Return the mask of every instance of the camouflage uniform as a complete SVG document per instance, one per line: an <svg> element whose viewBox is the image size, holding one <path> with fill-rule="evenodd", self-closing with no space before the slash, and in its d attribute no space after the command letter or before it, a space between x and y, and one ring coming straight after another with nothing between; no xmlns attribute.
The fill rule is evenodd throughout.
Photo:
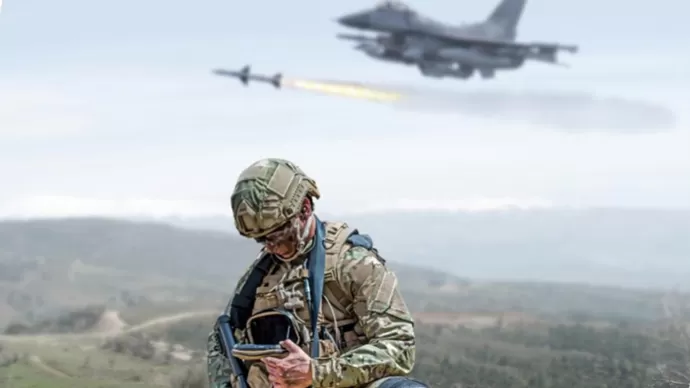
<svg viewBox="0 0 690 388"><path fill-rule="evenodd" d="M349 230L345 223L324 222L326 233L326 271L322 306L319 321L332 335L320 341L320 357L312 360L313 387L378 387L391 376L403 376L411 373L415 360L415 340L413 319L398 289L396 275L387 268L375 249L354 244L344 238ZM299 204L306 194L318 198L319 194L314 183L298 167L284 160L268 159L253 164L240 176L233 199L233 207L239 232L248 237L266 236L265 229L275 230L285 223L280 221L280 213L296 214L295 209L280 208L280 203ZM309 322L308 309L300 308L304 301L304 291L295 280L300 274L302 257L288 262L276 260L261 286L257 290L253 313L272 307L288 308L287 301L303 322ZM236 387L237 383L229 362L220 352L218 333L213 329L208 338L208 375L211 388L224 388L228 382ZM253 388L271 388L262 362L247 362L248 369L247 382ZM239 293L260 256L238 281L235 293ZM234 330L239 343L248 342L246 331ZM301 346L308 354L311 345L308 337ZM243 214L254 218L241 220Z"/></svg>

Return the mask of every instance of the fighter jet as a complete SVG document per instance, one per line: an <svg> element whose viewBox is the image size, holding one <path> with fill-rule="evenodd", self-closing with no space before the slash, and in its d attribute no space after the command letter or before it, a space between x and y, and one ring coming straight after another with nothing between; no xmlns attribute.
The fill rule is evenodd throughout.
<svg viewBox="0 0 690 388"><path fill-rule="evenodd" d="M449 77L463 79L468 79L477 71L483 79L493 78L497 70L511 70L520 68L528 59L563 66L557 59L557 52L564 51L576 54L578 46L553 43L529 42L516 42L517 28L527 0L501 0L485 21L455 25L435 20L418 12L400 1L387 0L374 7L339 17L337 21L340 25L357 30L374 31L378 34L373 36L346 34L337 34L338 38L357 42L356 49L375 59L396 63L416 66L424 76L439 78Z"/></svg>

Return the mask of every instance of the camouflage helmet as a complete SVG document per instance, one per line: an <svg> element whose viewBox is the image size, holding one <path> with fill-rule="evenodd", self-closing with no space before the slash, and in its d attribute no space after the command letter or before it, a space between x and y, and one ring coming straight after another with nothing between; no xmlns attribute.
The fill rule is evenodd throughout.
<svg viewBox="0 0 690 388"><path fill-rule="evenodd" d="M245 169L239 176L231 197L231 205L236 228L242 236L253 238L260 238L281 227L300 212L304 199L308 196L319 199L320 194L315 182L293 163L283 159L270 158L257 161Z"/></svg>

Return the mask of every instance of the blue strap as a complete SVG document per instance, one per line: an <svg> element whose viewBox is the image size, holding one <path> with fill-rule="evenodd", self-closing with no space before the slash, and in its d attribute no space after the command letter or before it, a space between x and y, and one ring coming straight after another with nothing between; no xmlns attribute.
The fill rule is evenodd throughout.
<svg viewBox="0 0 690 388"><path fill-rule="evenodd" d="M312 334L311 358L319 358L319 332L318 321L323 293L325 270L326 255L325 244L325 238L326 232L324 223L315 216L316 230L314 238L314 246L310 252L308 266L309 274L307 294L310 298ZM354 246L364 247L367 249L373 249L373 242L370 236L360 233L355 229L346 240Z"/></svg>
<svg viewBox="0 0 690 388"><path fill-rule="evenodd" d="M309 273L309 283L311 291L311 297L312 307L311 311L312 339L311 357L315 359L319 357L319 335L318 320L323 292L325 269L326 253L324 244L325 232L325 226L315 215L316 229L314 240L314 246L310 252L308 265Z"/></svg>

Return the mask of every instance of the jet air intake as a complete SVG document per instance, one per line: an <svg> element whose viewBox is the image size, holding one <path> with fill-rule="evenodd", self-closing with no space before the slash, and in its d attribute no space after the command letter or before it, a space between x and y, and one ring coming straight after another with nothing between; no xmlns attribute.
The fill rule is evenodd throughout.
<svg viewBox="0 0 690 388"><path fill-rule="evenodd" d="M492 56L475 51L456 47L448 48L439 49L437 53L438 57L451 62L461 63L468 66L482 68L514 68L520 65L522 61L517 60L516 58Z"/></svg>

